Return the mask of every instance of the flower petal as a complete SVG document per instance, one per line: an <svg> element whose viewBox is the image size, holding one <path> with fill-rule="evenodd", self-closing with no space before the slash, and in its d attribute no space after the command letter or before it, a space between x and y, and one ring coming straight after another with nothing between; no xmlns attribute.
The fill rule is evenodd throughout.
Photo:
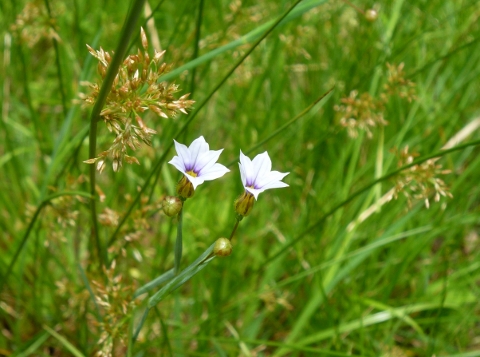
<svg viewBox="0 0 480 357"><path fill-rule="evenodd" d="M209 168L215 164L219 157L223 149L216 151L210 151L200 154L195 164L193 169L198 175L202 175L204 171L208 171Z"/></svg>
<svg viewBox="0 0 480 357"><path fill-rule="evenodd" d="M202 171L202 175L199 177L203 178L206 181L213 180L223 176L225 174L230 171L230 170L223 165L216 163L206 171Z"/></svg>
<svg viewBox="0 0 480 357"><path fill-rule="evenodd" d="M193 169L199 157L204 153L208 152L209 150L209 146L207 142L205 140L203 136L200 136L200 137L194 140L191 144L188 149L190 153L192 161L192 165L191 169Z"/></svg>
<svg viewBox="0 0 480 357"><path fill-rule="evenodd" d="M204 183L204 179L201 177L196 177L186 174L185 173L186 178L192 183L194 190L201 184Z"/></svg>
<svg viewBox="0 0 480 357"><path fill-rule="evenodd" d="M257 182L259 180L264 176L268 174L271 170L271 160L267 152L258 155L252 160L254 172L256 173L254 180L254 187Z"/></svg>
<svg viewBox="0 0 480 357"><path fill-rule="evenodd" d="M290 173L284 173L277 171L271 171L272 163L271 165L271 160L267 152L257 155L252 161L240 151L240 162L239 164L242 182L246 191L250 192L257 200L259 194L268 189L287 187L289 185L281 181L281 180Z"/></svg>
<svg viewBox="0 0 480 357"><path fill-rule="evenodd" d="M256 183L255 188L260 189L276 181L281 181L284 177L288 175L290 173L283 173L276 171L272 171L265 175L259 179Z"/></svg>
<svg viewBox="0 0 480 357"><path fill-rule="evenodd" d="M174 140L175 146L176 151L178 156L182 161L184 163L184 167L186 171L190 170L191 168L192 162L190 152L186 145L179 143L178 142Z"/></svg>
<svg viewBox="0 0 480 357"><path fill-rule="evenodd" d="M258 199L258 195L265 190L261 189L261 190L250 188L252 187L245 187L246 191L250 192L255 198L256 201Z"/></svg>
<svg viewBox="0 0 480 357"><path fill-rule="evenodd" d="M179 171L186 175L186 170L184 162L181 157L177 156L174 156L170 162L169 160L169 163L176 167Z"/></svg>
<svg viewBox="0 0 480 357"><path fill-rule="evenodd" d="M205 181L219 178L229 171L225 166L216 163L223 149L215 151L213 150L209 150L209 145L202 135L191 143L189 147L174 140L177 156L174 156L169 163L176 167L180 172L184 174L187 179L191 182L194 189ZM194 176L191 171L195 172Z"/></svg>
<svg viewBox="0 0 480 357"><path fill-rule="evenodd" d="M241 174L242 182L244 186L251 186L253 183L255 175L252 162L248 157L244 155L242 151L240 149L240 165L239 163Z"/></svg>

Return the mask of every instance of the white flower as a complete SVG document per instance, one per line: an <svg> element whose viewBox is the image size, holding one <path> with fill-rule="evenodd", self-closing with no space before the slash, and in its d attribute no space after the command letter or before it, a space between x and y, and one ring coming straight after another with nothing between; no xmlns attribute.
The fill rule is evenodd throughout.
<svg viewBox="0 0 480 357"><path fill-rule="evenodd" d="M174 140L176 151L178 156L174 156L172 160L168 162L176 167L192 184L194 189L205 181L213 180L222 176L231 170L220 164L216 163L223 149L215 151L213 150L209 150L209 145L205 140L203 136L201 136L193 141L189 147Z"/></svg>
<svg viewBox="0 0 480 357"><path fill-rule="evenodd" d="M276 171L271 171L272 166L270 157L267 152L257 155L252 161L240 151L240 161L239 165L240 169L242 182L245 190L249 192L257 199L259 194L268 189L277 188L288 187L289 185L281 181L288 173L283 173Z"/></svg>

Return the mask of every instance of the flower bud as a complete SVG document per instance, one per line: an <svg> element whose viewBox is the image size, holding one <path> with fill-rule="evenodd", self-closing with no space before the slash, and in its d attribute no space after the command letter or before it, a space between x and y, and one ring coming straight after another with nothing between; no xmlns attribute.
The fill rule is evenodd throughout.
<svg viewBox="0 0 480 357"><path fill-rule="evenodd" d="M141 29L141 37L142 47L146 50L148 50L148 42L146 34L142 26Z"/></svg>
<svg viewBox="0 0 480 357"><path fill-rule="evenodd" d="M170 217L175 217L180 211L182 209L183 203L180 198L173 196L167 196L163 201L163 205L162 209L165 214Z"/></svg>
<svg viewBox="0 0 480 357"><path fill-rule="evenodd" d="M373 9L370 9L365 12L365 17L367 21L373 22L377 19L378 15L377 11Z"/></svg>
<svg viewBox="0 0 480 357"><path fill-rule="evenodd" d="M193 196L195 191L193 186L191 182L188 180L186 176L183 176L181 180L178 182L176 190L177 190L177 194L181 197L185 199L189 198Z"/></svg>
<svg viewBox="0 0 480 357"><path fill-rule="evenodd" d="M241 216L248 216L253 207L255 202L255 198L254 197L250 192L246 191L244 191L244 193L237 198L234 205L235 205L235 211Z"/></svg>
<svg viewBox="0 0 480 357"><path fill-rule="evenodd" d="M229 256L232 252L232 245L229 239L223 238L219 238L215 243L213 251L216 256L224 257Z"/></svg>

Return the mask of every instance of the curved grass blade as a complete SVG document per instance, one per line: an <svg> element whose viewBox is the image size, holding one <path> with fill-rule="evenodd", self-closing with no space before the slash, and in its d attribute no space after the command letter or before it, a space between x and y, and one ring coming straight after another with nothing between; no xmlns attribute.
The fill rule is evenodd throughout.
<svg viewBox="0 0 480 357"><path fill-rule="evenodd" d="M133 342L136 340L143 325L150 310L166 296L178 288L186 282L192 277L208 265L208 263L214 259L215 255L212 254L215 243L214 243L189 266L179 274L149 299L147 307L142 316L142 318L138 325L133 337ZM157 279L145 285L152 285L153 282L159 279L158 277ZM176 273L172 270L171 270L174 275ZM163 275L168 275L168 271L167 273Z"/></svg>
<svg viewBox="0 0 480 357"><path fill-rule="evenodd" d="M175 276L174 269L172 268L166 272L155 279L144 285L138 289L137 289L133 295L133 299L151 290L167 281L171 279Z"/></svg>
<svg viewBox="0 0 480 357"><path fill-rule="evenodd" d="M85 357L85 355L72 344L64 337L49 327L43 324L43 328L56 339L74 356L77 357Z"/></svg>
<svg viewBox="0 0 480 357"><path fill-rule="evenodd" d="M162 300L166 296L178 288L186 282L192 277L208 265L209 261L210 262L216 257L212 254L215 243L214 243L188 267L180 273L166 285L149 299L148 304L148 308L152 308Z"/></svg>
<svg viewBox="0 0 480 357"><path fill-rule="evenodd" d="M25 246L38 217L42 210L46 206L55 198L63 196L69 196L76 195L84 197L91 198L91 195L87 193L79 191L64 191L52 195L43 200L37 208L29 224L20 244L15 253L13 258L8 267L6 272L0 280L0 292L1 292L8 278L11 273L14 266L20 254Z"/></svg>
<svg viewBox="0 0 480 357"><path fill-rule="evenodd" d="M231 50L239 46L253 42L258 39L262 40L264 37L264 33L268 32L267 34L274 28L285 24L296 18L297 18L313 8L323 4L327 0L312 0L303 2L300 6L295 6L300 2L298 1L292 6L296 9L290 8L287 14L281 17L280 21L274 20L269 21L253 30L247 34L223 46L209 52L188 63L173 70L158 80L163 81L167 81L179 76L183 72L197 67L200 65L210 61L214 58L223 53Z"/></svg>

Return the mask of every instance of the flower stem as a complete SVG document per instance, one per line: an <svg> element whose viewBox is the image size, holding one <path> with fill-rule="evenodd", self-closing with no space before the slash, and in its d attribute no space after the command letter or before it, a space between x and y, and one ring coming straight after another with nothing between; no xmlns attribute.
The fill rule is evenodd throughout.
<svg viewBox="0 0 480 357"><path fill-rule="evenodd" d="M183 206L178 215L177 235L175 244L174 253L174 274L177 275L179 271L182 254L182 239L183 217Z"/></svg>
<svg viewBox="0 0 480 357"><path fill-rule="evenodd" d="M108 67L106 75L98 95L90 116L89 154L89 158L94 158L96 154L97 123L100 118L100 114L111 88L127 50L129 41L133 32L135 31L136 23L141 14L145 0L136 0L132 6L129 14L124 24L118 45L112 60ZM90 205L92 225L92 236L95 240L98 258L101 266L105 266L108 262L106 250L103 251L98 232L98 224L96 212L95 188L96 174L96 165L90 165L90 193L93 198L90 201Z"/></svg>
<svg viewBox="0 0 480 357"><path fill-rule="evenodd" d="M63 80L62 70L60 60L60 54L59 45L57 40L54 36L52 39L55 53L55 58L57 70L57 74L59 85L59 90L61 97L63 113L65 118L66 118L68 114L66 92ZM52 30L55 31L55 27L53 25L54 20L52 14L49 0L45 0L45 6L46 6L51 25Z"/></svg>
<svg viewBox="0 0 480 357"><path fill-rule="evenodd" d="M229 240L232 240L235 233L238 227L239 223L242 220L237 217L236 220L236 222L232 231L230 235Z"/></svg>

